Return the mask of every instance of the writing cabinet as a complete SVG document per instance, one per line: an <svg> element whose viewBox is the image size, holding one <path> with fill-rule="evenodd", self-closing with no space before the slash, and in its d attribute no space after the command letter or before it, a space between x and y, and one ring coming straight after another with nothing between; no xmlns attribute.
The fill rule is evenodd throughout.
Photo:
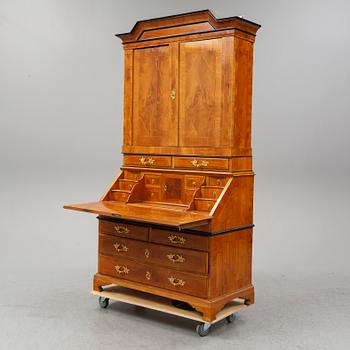
<svg viewBox="0 0 350 350"><path fill-rule="evenodd" d="M253 205L254 174L252 169L251 120L253 46L259 25L239 17L216 19L209 10L184 14L137 22L131 32L117 35L122 41L124 49L124 104L123 163L120 172L98 202L66 205L66 209L82 211L98 214L99 227L98 270L94 277L94 291L100 291L108 285L113 284L185 302L201 312L204 320L212 322L223 307L234 298L243 298L246 304L254 303L254 290L251 278L252 255Z"/></svg>

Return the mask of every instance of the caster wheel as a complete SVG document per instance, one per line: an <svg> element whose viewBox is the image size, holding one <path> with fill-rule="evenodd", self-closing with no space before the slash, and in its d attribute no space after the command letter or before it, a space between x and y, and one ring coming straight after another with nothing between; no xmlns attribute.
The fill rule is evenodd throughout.
<svg viewBox="0 0 350 350"><path fill-rule="evenodd" d="M226 321L229 323L233 323L235 321L236 317L236 315L234 314L232 314L226 317Z"/></svg>
<svg viewBox="0 0 350 350"><path fill-rule="evenodd" d="M198 324L196 328L196 332L197 332L199 336L203 337L207 335L208 335L211 325L207 323L200 323L202 324Z"/></svg>
<svg viewBox="0 0 350 350"><path fill-rule="evenodd" d="M99 297L98 301L101 308L107 308L109 304L109 298Z"/></svg>

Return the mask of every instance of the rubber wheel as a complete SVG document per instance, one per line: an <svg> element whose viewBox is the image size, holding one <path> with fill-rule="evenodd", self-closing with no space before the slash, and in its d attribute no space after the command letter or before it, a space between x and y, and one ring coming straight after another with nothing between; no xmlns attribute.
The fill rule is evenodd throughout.
<svg viewBox="0 0 350 350"><path fill-rule="evenodd" d="M109 304L109 298L102 297L100 296L98 300L99 304L101 308L107 308Z"/></svg>
<svg viewBox="0 0 350 350"><path fill-rule="evenodd" d="M207 335L208 335L210 328L211 325L210 324L202 323L200 324L198 324L196 328L196 332L197 332L199 336L203 337Z"/></svg>
<svg viewBox="0 0 350 350"><path fill-rule="evenodd" d="M233 323L235 321L236 317L236 316L234 313L226 317L226 321L229 323Z"/></svg>

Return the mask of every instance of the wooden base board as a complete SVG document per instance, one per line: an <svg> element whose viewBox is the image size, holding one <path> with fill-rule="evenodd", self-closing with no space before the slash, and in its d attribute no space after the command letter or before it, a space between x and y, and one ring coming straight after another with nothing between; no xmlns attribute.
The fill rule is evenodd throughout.
<svg viewBox="0 0 350 350"><path fill-rule="evenodd" d="M115 285L105 286L103 291L98 291L92 290L91 294L110 299L155 310L174 315L201 322L204 322L208 324L213 324L221 320L234 313L238 312L247 307L242 299L235 299L225 305L225 307L216 315L216 319L214 321L210 322L204 320L201 313L195 311L183 310L172 305L171 299L135 290Z"/></svg>

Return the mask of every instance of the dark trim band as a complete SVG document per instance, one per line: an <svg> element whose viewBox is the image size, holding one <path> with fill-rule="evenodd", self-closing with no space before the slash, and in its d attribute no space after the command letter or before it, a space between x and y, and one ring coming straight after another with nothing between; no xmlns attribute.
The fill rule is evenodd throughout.
<svg viewBox="0 0 350 350"><path fill-rule="evenodd" d="M158 224L140 222L127 220L123 219L108 217L103 216L99 215L97 219L106 221L115 222L140 226L147 227L152 227L168 231L176 231L195 235L204 236L208 237L217 235L240 231L253 228L255 226L254 224L241 226L218 231L210 232L196 230L190 229L184 229L173 227L166 226Z"/></svg>

